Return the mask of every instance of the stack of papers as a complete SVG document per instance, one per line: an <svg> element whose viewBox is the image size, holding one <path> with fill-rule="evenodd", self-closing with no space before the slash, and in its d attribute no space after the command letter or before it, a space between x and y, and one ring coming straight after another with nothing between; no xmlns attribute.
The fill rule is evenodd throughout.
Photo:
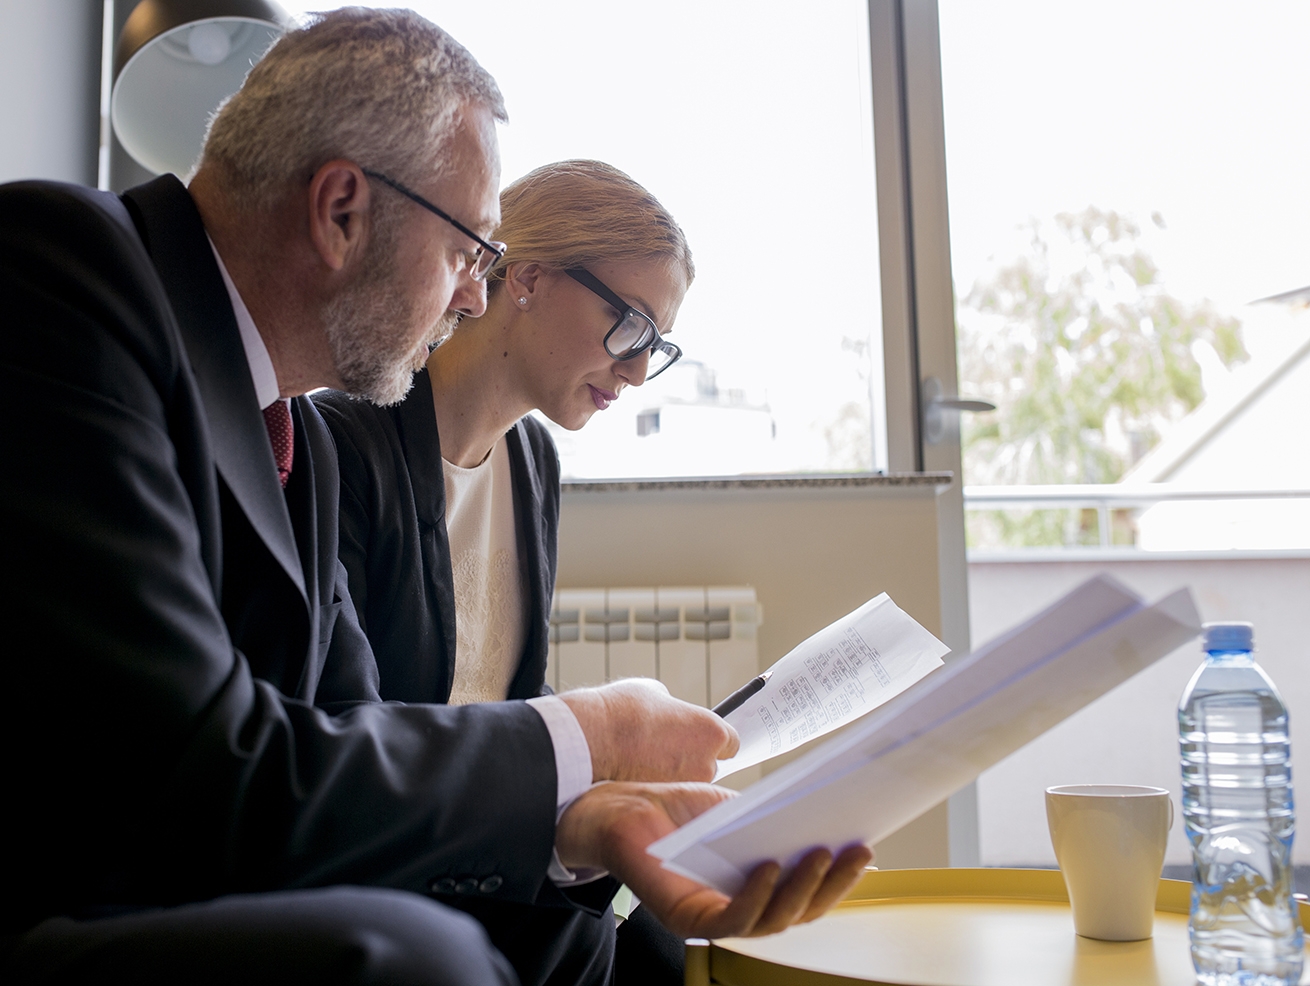
<svg viewBox="0 0 1310 986"><path fill-rule="evenodd" d="M845 732L746 789L740 797L721 803L648 848L668 869L733 895L739 891L755 865L777 859L789 870L807 851L820 845L835 850L857 842L876 843L937 804L1015 750L1200 633L1200 622L1190 592L1184 588L1151 606L1110 576L1095 576L1033 619L933 674Z"/></svg>

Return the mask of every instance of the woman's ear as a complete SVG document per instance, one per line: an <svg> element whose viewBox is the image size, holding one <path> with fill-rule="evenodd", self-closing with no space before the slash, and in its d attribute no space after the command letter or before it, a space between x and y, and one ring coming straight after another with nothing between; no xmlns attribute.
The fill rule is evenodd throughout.
<svg viewBox="0 0 1310 986"><path fill-rule="evenodd" d="M512 262L505 270L504 287L514 307L520 310L527 310L535 299L539 297L546 270L539 262Z"/></svg>

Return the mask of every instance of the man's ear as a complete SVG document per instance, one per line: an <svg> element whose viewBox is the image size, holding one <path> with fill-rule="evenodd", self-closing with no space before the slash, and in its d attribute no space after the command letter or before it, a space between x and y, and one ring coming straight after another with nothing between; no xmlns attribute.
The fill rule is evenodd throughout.
<svg viewBox="0 0 1310 986"><path fill-rule="evenodd" d="M505 270L504 281L505 288L516 308L520 307L520 299L524 299L524 306L530 305L541 289L546 270L538 261L510 263Z"/></svg>
<svg viewBox="0 0 1310 986"><path fill-rule="evenodd" d="M358 165L349 160L339 159L327 162L319 168L311 179L308 192L310 237L315 249L325 264L334 272L343 269L350 261L363 255L369 234L371 191L370 184Z"/></svg>

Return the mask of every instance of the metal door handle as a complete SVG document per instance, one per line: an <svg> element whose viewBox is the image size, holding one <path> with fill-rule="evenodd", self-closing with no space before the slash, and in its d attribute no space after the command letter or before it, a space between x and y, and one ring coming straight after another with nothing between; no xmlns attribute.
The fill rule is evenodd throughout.
<svg viewBox="0 0 1310 986"><path fill-rule="evenodd" d="M983 400L960 398L937 398L930 402L935 407L945 410L983 412L996 410L996 405Z"/></svg>
<svg viewBox="0 0 1310 986"><path fill-rule="evenodd" d="M983 412L996 410L996 406L990 402L976 399L943 396L943 390L940 380L934 376L923 381L922 392L923 407L922 412L924 442L929 445L939 444L946 437L947 427L947 414L951 412Z"/></svg>

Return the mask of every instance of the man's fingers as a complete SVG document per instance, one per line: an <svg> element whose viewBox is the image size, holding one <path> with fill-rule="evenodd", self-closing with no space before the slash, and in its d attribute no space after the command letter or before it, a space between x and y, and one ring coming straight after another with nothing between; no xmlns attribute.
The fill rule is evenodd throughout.
<svg viewBox="0 0 1310 986"><path fill-rule="evenodd" d="M680 827L705 811L726 800L736 797L738 793L733 790L702 783L668 784L662 788L658 798L661 807L675 827Z"/></svg>
<svg viewBox="0 0 1310 986"><path fill-rule="evenodd" d="M721 913L716 916L711 924L698 933L697 937L721 938L750 935L768 906L775 890L781 871L780 866L775 862L767 862L760 865L750 874L745 885Z"/></svg>
<svg viewBox="0 0 1310 986"><path fill-rule="evenodd" d="M727 734L727 738L717 755L717 759L721 760L728 759L736 755L740 748L740 738L736 730L728 723L724 722Z"/></svg>
<svg viewBox="0 0 1310 986"><path fill-rule="evenodd" d="M757 921L745 934L756 936L776 933L794 924L812 921L825 913L846 895L862 874L865 867L872 858L872 852L867 846L858 845L845 848L834 861L827 849L816 849L805 856L783 883L776 888L768 904L759 914Z"/></svg>
<svg viewBox="0 0 1310 986"><path fill-rule="evenodd" d="M776 933L797 922L806 911L828 872L832 861L832 854L826 849L819 848L808 853L775 891L773 897L752 930L751 935L766 935Z"/></svg>
<svg viewBox="0 0 1310 986"><path fill-rule="evenodd" d="M720 717L706 710L692 707L687 710L687 718L682 725L683 741L696 737L687 748L690 755L684 758L684 762L673 769L671 776L663 776L652 779L674 781L680 780L704 782L713 781L717 768L717 761L733 756L740 747L740 740L735 729Z"/></svg>
<svg viewBox="0 0 1310 986"><path fill-rule="evenodd" d="M873 856L872 850L862 844L845 848L833 863L806 911L800 918L798 923L807 923L820 917L847 895L863 873Z"/></svg>
<svg viewBox="0 0 1310 986"><path fill-rule="evenodd" d="M795 924L814 920L843 898L861 875L873 854L867 847L858 845L845 848L834 861L828 849L818 848L807 854L784 881L780 881L781 868L774 862L763 863L750 874L743 889L730 901L703 886L688 893L682 885L694 887L693 883L666 873L657 874L657 884L646 888L653 892L644 898L656 916L679 935L714 938L770 935Z"/></svg>

